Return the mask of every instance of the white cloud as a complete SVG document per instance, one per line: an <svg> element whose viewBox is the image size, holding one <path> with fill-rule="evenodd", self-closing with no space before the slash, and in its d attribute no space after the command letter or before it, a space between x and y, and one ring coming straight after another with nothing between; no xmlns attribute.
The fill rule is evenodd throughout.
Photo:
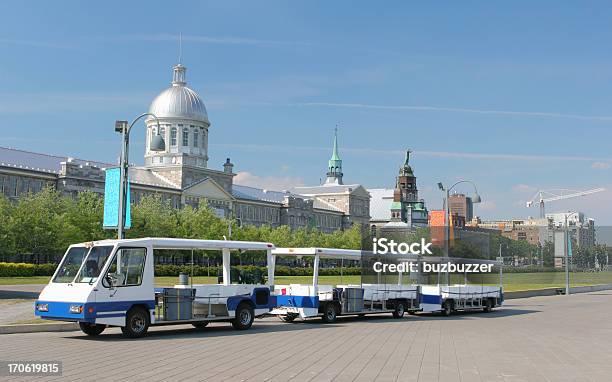
<svg viewBox="0 0 612 382"><path fill-rule="evenodd" d="M234 183L236 184L260 188L277 191L287 190L296 187L305 185L302 179L298 177L282 177L266 176L262 177L246 172L238 172L234 178Z"/></svg>
<svg viewBox="0 0 612 382"><path fill-rule="evenodd" d="M221 36L186 35L182 35L182 41L187 42L207 44L219 44L242 45L256 45L260 46L265 45L312 45L311 43L294 41L270 40L245 37ZM179 35L171 34L153 34L149 35L136 35L128 36L127 39L146 41L170 41L178 43L179 39Z"/></svg>
<svg viewBox="0 0 612 382"><path fill-rule="evenodd" d="M0 93L0 114L17 114L80 111L113 110L123 107L127 105L140 106L149 102L151 96L144 93L137 94L111 93L64 93L43 92L39 93Z"/></svg>
<svg viewBox="0 0 612 382"><path fill-rule="evenodd" d="M518 184L512 187L514 191L523 192L532 192L536 190L536 188L528 185L526 184Z"/></svg>
<svg viewBox="0 0 612 382"><path fill-rule="evenodd" d="M605 158L578 156L533 155L525 154L504 154L442 151L435 151L421 150L415 149L412 154L416 156L423 156L443 158L479 159L498 160L548 161L591 161L612 162L612 158ZM327 152L329 147L290 146L288 145L264 145L233 143L216 143L214 146L227 148L240 149L263 152L279 152L312 151L314 150ZM360 155L371 156L389 155L396 156L405 154L404 150L366 148L358 148L342 147L342 152Z"/></svg>
<svg viewBox="0 0 612 382"><path fill-rule="evenodd" d="M444 112L467 113L496 115L515 116L537 117L550 118L559 118L585 120L612 121L612 116L600 116L577 114L570 114L549 112L529 111L490 110L469 108L447 107L420 105L388 105L374 104L352 103L318 102L302 102L287 104L290 106L315 107L355 108L360 109L390 110L407 111L423 111Z"/></svg>
<svg viewBox="0 0 612 382"><path fill-rule="evenodd" d="M596 161L592 163L591 168L596 169L605 170L610 168L611 167L611 163L609 162Z"/></svg>

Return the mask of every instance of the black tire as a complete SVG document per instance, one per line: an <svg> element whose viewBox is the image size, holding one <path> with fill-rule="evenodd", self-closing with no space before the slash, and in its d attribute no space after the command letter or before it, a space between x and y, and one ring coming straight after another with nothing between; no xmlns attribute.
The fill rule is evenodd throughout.
<svg viewBox="0 0 612 382"><path fill-rule="evenodd" d="M492 301L489 299L487 299L483 308L483 311L486 313L488 313L492 311L493 305Z"/></svg>
<svg viewBox="0 0 612 382"><path fill-rule="evenodd" d="M453 310L451 301L445 301L442 306L442 310L441 312L443 316L449 316L451 315Z"/></svg>
<svg viewBox="0 0 612 382"><path fill-rule="evenodd" d="M100 334L106 329L106 325L98 324L92 324L83 322L79 322L79 326L82 332L90 336L96 336Z"/></svg>
<svg viewBox="0 0 612 382"><path fill-rule="evenodd" d="M252 307L247 303L242 303L238 305L238 306L235 312L235 318L231 322L234 329L239 330L245 330L249 329L252 325L254 320L254 311Z"/></svg>
<svg viewBox="0 0 612 382"><path fill-rule="evenodd" d="M335 322L337 317L337 313L335 305L332 303L328 303L330 304L326 304L323 314L322 318L323 322L327 323L331 323Z"/></svg>
<svg viewBox="0 0 612 382"><path fill-rule="evenodd" d="M288 313L285 315L280 315L278 316L281 321L290 323L294 321L299 315L294 313Z"/></svg>
<svg viewBox="0 0 612 382"><path fill-rule="evenodd" d="M208 321L203 321L201 322L193 322L192 325L193 326L198 329L201 329L206 327L209 323Z"/></svg>
<svg viewBox="0 0 612 382"><path fill-rule="evenodd" d="M147 332L150 324L150 320L148 311L140 307L136 307L129 310L126 317L126 326L121 327L122 332L126 337L133 338L139 338L144 336Z"/></svg>
<svg viewBox="0 0 612 382"><path fill-rule="evenodd" d="M393 317L396 318L402 318L404 315L406 310L405 308L405 304L403 301L400 301L396 302L394 311L392 313Z"/></svg>

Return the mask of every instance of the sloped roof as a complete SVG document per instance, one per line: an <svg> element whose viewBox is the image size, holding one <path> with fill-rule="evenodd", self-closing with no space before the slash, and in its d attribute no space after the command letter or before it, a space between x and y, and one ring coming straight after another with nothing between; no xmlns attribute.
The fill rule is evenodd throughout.
<svg viewBox="0 0 612 382"><path fill-rule="evenodd" d="M343 213L344 211L330 203L327 202L322 199L314 197L313 202L313 208L329 210Z"/></svg>
<svg viewBox="0 0 612 382"><path fill-rule="evenodd" d="M25 169L34 171L59 173L61 166L61 162L65 162L72 159L72 162L81 165L88 163L93 166L102 167L112 167L117 165L99 162L72 158L65 156L58 156L46 154L36 153L24 150L4 147L0 147L0 165Z"/></svg>
<svg viewBox="0 0 612 382"><path fill-rule="evenodd" d="M342 193L351 192L362 186L359 184L349 184L345 185L329 184L323 184L325 185L315 186L295 187L293 190L297 193L303 195L310 195L321 194Z"/></svg>
<svg viewBox="0 0 612 382"><path fill-rule="evenodd" d="M0 166L12 167L14 168L46 173L59 174L61 169L61 162L70 162L77 165L85 165L94 166L102 169L106 168L117 167L117 165L108 163L80 159L64 156L60 156L38 153L17 149L4 147L0 147ZM177 189L176 186L153 174L150 170L140 167L130 167L129 174L131 182L137 184Z"/></svg>
<svg viewBox="0 0 612 382"><path fill-rule="evenodd" d="M371 220L378 221L380 220L385 221L390 219L391 213L390 211L393 200L393 189L367 189L371 196L370 203L370 212Z"/></svg>
<svg viewBox="0 0 612 382"><path fill-rule="evenodd" d="M176 190L180 190L180 188L161 177L155 175L151 170L141 167L129 167L129 176L131 184L136 184L154 186L174 189Z"/></svg>
<svg viewBox="0 0 612 382"><path fill-rule="evenodd" d="M313 208L337 212L343 213L342 210L318 198L310 198L306 196L290 192L274 191L253 187L233 184L232 194L235 198L239 199L273 203L282 204L286 196L291 196L308 200L313 199Z"/></svg>
<svg viewBox="0 0 612 382"><path fill-rule="evenodd" d="M232 188L232 193L235 198L248 200L268 202L277 203L283 203L285 196L290 196L293 194L277 191L272 191L253 187L234 184Z"/></svg>

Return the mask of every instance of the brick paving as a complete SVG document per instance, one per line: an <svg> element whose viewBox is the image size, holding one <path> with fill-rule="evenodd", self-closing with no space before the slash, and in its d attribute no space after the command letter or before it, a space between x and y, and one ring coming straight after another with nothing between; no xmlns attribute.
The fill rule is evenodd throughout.
<svg viewBox="0 0 612 382"><path fill-rule="evenodd" d="M154 327L146 338L132 341L121 337L119 329L112 328L97 338L86 337L79 332L0 335L0 360L63 360L63 377L55 380L86 381L90 380L155 381L495 381L612 381L612 292L596 292L588 294L509 300L503 308L490 313L461 313L447 318L433 315L419 315L397 320L385 315L362 318L341 318L336 324L323 324L317 321L288 324L273 318L257 320L251 330L242 332L232 330L228 323L212 324L201 331L187 326ZM12 380L37 380L32 377L19 377Z"/></svg>

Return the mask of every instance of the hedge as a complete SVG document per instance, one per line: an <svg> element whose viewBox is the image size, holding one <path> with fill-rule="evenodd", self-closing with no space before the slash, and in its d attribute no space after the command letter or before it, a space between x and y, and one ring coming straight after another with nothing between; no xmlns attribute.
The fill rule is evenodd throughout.
<svg viewBox="0 0 612 382"><path fill-rule="evenodd" d="M16 263L6 263L0 262L0 277L20 277L43 276L52 276L57 266L56 264L38 264ZM180 272L190 274L193 268L193 276L217 276L218 272L220 268L212 266L209 268L202 266L178 265L155 265L155 276L178 276ZM312 268L281 266L276 266L275 273L276 276L312 276ZM264 274L267 274L267 268L263 266L250 266L236 266L231 268L240 271L252 272L257 269ZM332 275L340 275L340 268L321 268L319 273L321 276ZM361 268L357 267L347 267L342 269L342 275L361 275Z"/></svg>
<svg viewBox="0 0 612 382"><path fill-rule="evenodd" d="M0 262L0 277L20 277L43 276L52 276L57 266L56 264L39 264L17 263L6 263Z"/></svg>
<svg viewBox="0 0 612 382"><path fill-rule="evenodd" d="M503 273L531 273L554 272L564 272L564 268L544 267L534 265L526 266L513 266L503 265ZM497 267L493 267L498 271L500 269Z"/></svg>
<svg viewBox="0 0 612 382"><path fill-rule="evenodd" d="M155 276L178 276L179 273L184 273L191 274L192 267L189 265L155 265ZM300 267L276 266L275 271L275 276L312 276L313 272L312 267ZM205 276L209 274L216 277L220 268L212 266L208 268L204 266L195 265L193 268L193 276ZM234 266L231 268L239 271L242 270L247 272L251 272L257 269L264 274L267 274L267 267L263 266L250 266ZM319 272L320 276L331 276L340 275L340 268L321 268ZM361 275L361 267L347 267L342 269L342 275Z"/></svg>
<svg viewBox="0 0 612 382"><path fill-rule="evenodd" d="M12 263L0 262L0 277L20 277L43 276L52 276L58 264L44 264ZM213 266L207 268L206 266L194 265L193 268L190 265L155 265L155 275L171 277L178 276L180 272L190 274L193 269L194 276L209 276L216 277L221 268ZM312 267L294 267L278 265L275 270L275 276L312 276L313 271ZM558 268L534 266L519 267L509 266L504 266L503 273L529 273L552 272L563 272L564 268ZM267 274L267 268L264 266L245 265L247 266L232 266L232 270L251 272L257 270L263 274ZM340 276L341 268L337 267L335 268L321 268L319 272L320 276ZM361 275L361 267L345 267L341 270L343 275ZM499 268L494 266L494 273L498 272Z"/></svg>

